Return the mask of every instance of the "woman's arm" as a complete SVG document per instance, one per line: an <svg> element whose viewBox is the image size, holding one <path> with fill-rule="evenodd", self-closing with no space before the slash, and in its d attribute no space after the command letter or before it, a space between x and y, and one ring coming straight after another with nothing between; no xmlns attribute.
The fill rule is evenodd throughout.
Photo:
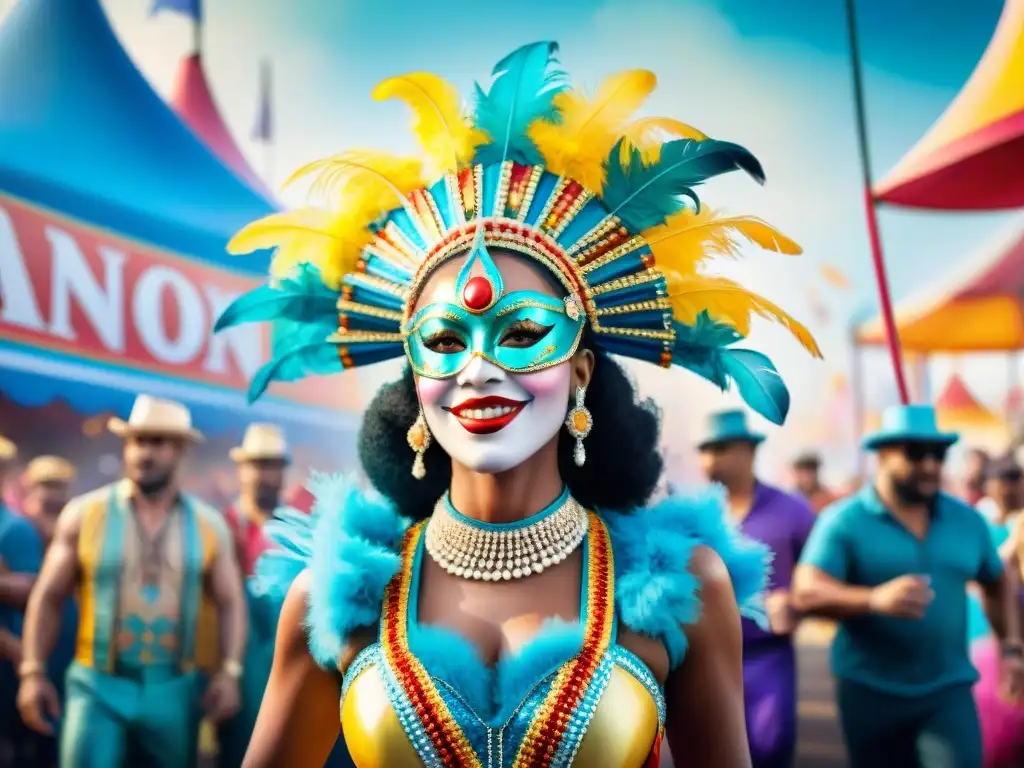
<svg viewBox="0 0 1024 768"><path fill-rule="evenodd" d="M742 638L740 616L730 577L723 561L713 550L703 547L695 551L690 570L699 579L702 614L699 622L687 628L688 647L684 661L670 676L666 688L668 710L666 732L676 768L750 768L751 764L745 724L742 667Z"/></svg>
<svg viewBox="0 0 1024 768"><path fill-rule="evenodd" d="M321 669L314 661L309 651L304 626L308 602L308 572L303 572L292 585L285 600L278 627L273 665L252 738L242 768L322 768L338 737L340 725L339 709L340 683L337 674Z"/></svg>

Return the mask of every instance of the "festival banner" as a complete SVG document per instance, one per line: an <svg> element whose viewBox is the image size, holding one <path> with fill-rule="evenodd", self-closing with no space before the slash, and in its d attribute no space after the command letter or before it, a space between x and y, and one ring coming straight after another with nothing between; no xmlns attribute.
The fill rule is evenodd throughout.
<svg viewBox="0 0 1024 768"><path fill-rule="evenodd" d="M0 338L81 359L244 392L252 376L269 357L269 335L261 326L242 326L214 336L211 331L216 318L232 300L261 282L257 278L192 258L169 253L59 215L14 198L0 195ZM327 408L350 409L357 407L354 382L343 388L323 377L273 386L271 393L286 399Z"/></svg>

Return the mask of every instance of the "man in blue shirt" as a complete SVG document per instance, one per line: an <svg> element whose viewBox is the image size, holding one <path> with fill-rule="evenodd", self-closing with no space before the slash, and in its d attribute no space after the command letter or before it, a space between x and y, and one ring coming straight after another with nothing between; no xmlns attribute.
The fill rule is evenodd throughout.
<svg viewBox="0 0 1024 768"><path fill-rule="evenodd" d="M43 548L40 536L28 521L6 508L0 500L0 647L2 651L0 662L0 724L2 728L2 738L11 749L24 745L15 703L18 685L16 671L20 659L20 641L23 613L31 589L42 562ZM17 752L14 757L14 765L26 765Z"/></svg>
<svg viewBox="0 0 1024 768"><path fill-rule="evenodd" d="M1019 696L1022 651L1014 596L1006 587L1003 566L982 518L970 506L940 491L942 466L947 450L958 436L937 430L934 410L927 406L899 406L885 411L881 430L865 439L864 449L877 452L877 469L873 484L824 510L807 543L794 579L793 599L799 610L836 619L840 623L832 651L832 668L837 680L837 703L851 768L981 768L982 752L977 713L971 689L977 677L967 652L967 586L977 581L986 596L988 616L1003 643L1003 672Z"/></svg>

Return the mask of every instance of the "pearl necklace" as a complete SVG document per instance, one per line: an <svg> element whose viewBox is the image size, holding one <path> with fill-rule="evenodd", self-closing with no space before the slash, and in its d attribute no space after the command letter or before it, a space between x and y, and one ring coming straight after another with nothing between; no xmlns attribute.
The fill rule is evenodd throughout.
<svg viewBox="0 0 1024 768"><path fill-rule="evenodd" d="M586 511L566 490L559 499L546 510L520 523L508 524L488 524L467 518L452 507L447 494L439 500L426 527L425 546L431 558L449 573L463 578L490 581L518 579L540 572L562 561L580 546L589 527L589 519Z"/></svg>

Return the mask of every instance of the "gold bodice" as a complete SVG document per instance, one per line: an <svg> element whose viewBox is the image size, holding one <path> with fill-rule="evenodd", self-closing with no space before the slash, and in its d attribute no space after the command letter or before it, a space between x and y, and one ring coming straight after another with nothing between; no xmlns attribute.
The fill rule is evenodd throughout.
<svg viewBox="0 0 1024 768"><path fill-rule="evenodd" d="M624 667L616 664L589 722L572 765L578 768L640 768L645 765L658 737L660 725L661 694L651 678L643 682ZM389 697L382 667L370 660L359 668L347 684L341 707L341 724L347 747L357 768L419 768L425 764L411 742ZM494 768L510 764L510 755L497 755L497 749L491 749ZM640 663L635 658L626 663ZM375 650L367 657L374 658Z"/></svg>
<svg viewBox="0 0 1024 768"><path fill-rule="evenodd" d="M362 651L347 669L342 689L341 727L356 768L400 768L427 765L450 765L462 768L542 768L571 765L586 768L645 768L657 754L665 718L664 697L656 679L637 656L615 643L616 627L610 539L601 519L591 513L590 531L584 544L585 566L580 626L547 628L516 657L500 662L497 669L488 668L459 647L464 641L437 627L426 633L417 625L417 594L422 553L422 525L411 529L404 546L402 569L385 591L379 641ZM468 674L490 682L503 701L486 703L466 683Z"/></svg>

